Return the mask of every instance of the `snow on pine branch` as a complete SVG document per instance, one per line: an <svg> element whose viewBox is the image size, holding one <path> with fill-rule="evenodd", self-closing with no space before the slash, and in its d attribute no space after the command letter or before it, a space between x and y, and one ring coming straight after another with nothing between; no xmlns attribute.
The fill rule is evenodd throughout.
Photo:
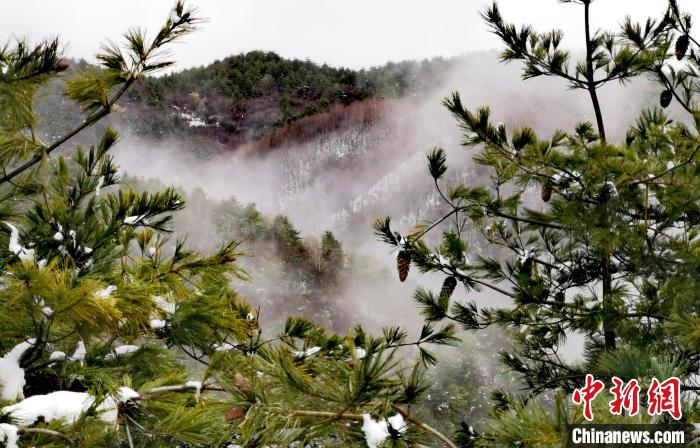
<svg viewBox="0 0 700 448"><path fill-rule="evenodd" d="M17 426L5 423L0 423L0 443L3 443L5 448L19 448L17 443L19 438L19 429Z"/></svg>
<svg viewBox="0 0 700 448"><path fill-rule="evenodd" d="M140 348L140 346L126 344L128 345L122 345L114 349L114 353L111 353L106 356L107 359L113 359L116 357L122 356L130 354L137 352Z"/></svg>
<svg viewBox="0 0 700 448"><path fill-rule="evenodd" d="M27 260L32 262L34 261L35 251L34 249L29 249L23 246L19 242L19 232L16 226L11 223L6 221L5 224L10 228L11 232L8 248L10 251L16 255L23 261Z"/></svg>
<svg viewBox="0 0 700 448"><path fill-rule="evenodd" d="M158 308L165 314L166 318L173 314L176 309L176 304L168 300L161 296L154 296L153 301L157 308ZM149 323L152 329L156 330L163 328L168 324L165 320L159 318L160 316L156 313L151 315Z"/></svg>
<svg viewBox="0 0 700 448"><path fill-rule="evenodd" d="M83 340L79 340L76 349L73 353L69 358L69 360L74 361L78 361L82 363L84 360L86 353L86 348L84 343Z"/></svg>
<svg viewBox="0 0 700 448"><path fill-rule="evenodd" d="M24 369L21 368L19 364L20 359L25 352L34 345L36 339L31 339L21 343L16 346L9 352L0 359L0 399L7 401L12 401L24 398L23 389L26 383Z"/></svg>
<svg viewBox="0 0 700 448"><path fill-rule="evenodd" d="M293 351L293 355L294 354L296 358L300 359L312 356L319 352L322 349L319 347L312 347L305 350L299 351Z"/></svg>
<svg viewBox="0 0 700 448"><path fill-rule="evenodd" d="M147 221L147 220L144 219L146 215L135 215L133 216L129 216L124 219L124 224L129 225L135 225L141 221L143 221L146 225Z"/></svg>
<svg viewBox="0 0 700 448"><path fill-rule="evenodd" d="M108 298L113 292L117 290L117 287L113 285L110 285L96 292L95 296L104 299Z"/></svg>
<svg viewBox="0 0 700 448"><path fill-rule="evenodd" d="M34 395L18 403L2 408L2 412L9 415L12 420L22 425L30 425L42 417L45 422L60 420L72 424L84 413L95 405L95 397L85 392L57 391L44 395ZM115 423L118 415L118 404L141 397L139 393L128 387L120 387L116 395L105 398L96 408L101 420L110 423Z"/></svg>
<svg viewBox="0 0 700 448"><path fill-rule="evenodd" d="M378 448L386 439L390 437L390 429L394 432L400 434L404 434L406 430L406 424L402 415L396 414L387 419L373 420L369 414L363 414L363 423L362 428L368 448Z"/></svg>

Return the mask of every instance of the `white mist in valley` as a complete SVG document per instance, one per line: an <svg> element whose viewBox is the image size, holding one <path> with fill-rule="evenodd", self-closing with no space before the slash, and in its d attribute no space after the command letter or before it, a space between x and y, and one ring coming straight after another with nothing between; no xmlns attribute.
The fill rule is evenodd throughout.
<svg viewBox="0 0 700 448"><path fill-rule="evenodd" d="M495 122L504 122L509 129L528 125L545 138L556 129L572 130L577 122L594 119L587 92L569 89L566 84L548 77L522 82L520 75L520 65L500 65L495 52L470 54L451 64L451 69L429 83L435 87L426 94L384 101L377 120L370 124L330 131L306 143L282 147L254 154L245 146L204 159L195 155L188 142L144 140L130 136L127 129L116 153L116 159L124 172L146 178L154 178L190 191L199 187L210 198L218 200L234 197L242 204L252 203L267 216L286 215L305 237L312 238L327 230L333 231L343 243L346 252L368 257L369 269L384 270L384 274L359 278L344 286L337 296L328 299L334 313L356 316L373 332L385 325L404 325L416 334L422 322L412 298L416 285L439 289L441 277L412 272L407 283L401 284L393 273L396 255L372 233L373 220L387 215L392 217L398 230L405 232L414 224L437 217L444 208L426 170L425 154L433 147L440 146L447 150L449 170L446 182L487 185L490 173L471 161L476 149L466 151L460 145L460 132L455 121L440 103L454 91L459 91L464 104L471 109L488 104ZM658 94L647 82L639 81L631 87L606 86L601 101L610 141L620 141L641 109L655 101ZM466 292L458 287L454 300L475 300L481 306L495 306L506 303L504 298L490 291ZM578 357L583 350L580 340L573 336L564 351L571 357ZM265 277L252 272L252 292L266 290ZM481 347L490 336L478 333L473 336L465 335L472 347ZM484 361L488 368L484 375L492 375L499 370L492 352ZM474 258L486 250L475 241L469 252ZM194 226L208 226L204 212Z"/></svg>
<svg viewBox="0 0 700 448"><path fill-rule="evenodd" d="M509 127L529 126L545 137L556 129L571 129L578 122L592 119L592 107L585 91L567 90L566 84L550 78L540 78L522 82L518 64L507 65L499 64L495 53L478 53L456 60L451 70L432 82L435 87L425 95L385 101L377 121L371 125L331 131L303 144L272 149L252 156L245 146L203 160L194 153L189 142L144 140L130 137L127 130L122 130L123 139L116 153L117 160L125 172L144 177L155 177L166 183L187 189L202 188L209 197L219 199L235 196L242 203L254 203L264 214L286 214L305 234L315 234L332 227L334 231L341 227L344 238L359 236L362 241L370 240L370 222L384 214L393 215L398 220L410 225L421 219L420 210L434 205L431 187L421 191L427 197L419 198L412 196L421 184L430 185L431 181L425 174L425 155L434 145L447 149L449 166L464 180L481 183L488 182L488 173L474 174L471 159L474 150L467 152L460 147L460 134L455 121L440 102L454 91L459 91L463 102L471 108L488 104L494 120L504 122ZM619 141L642 108L659 93L638 84L632 91L612 85L601 95L603 112L607 121L613 125L607 130L611 141ZM380 214L358 222L351 218L375 204Z"/></svg>

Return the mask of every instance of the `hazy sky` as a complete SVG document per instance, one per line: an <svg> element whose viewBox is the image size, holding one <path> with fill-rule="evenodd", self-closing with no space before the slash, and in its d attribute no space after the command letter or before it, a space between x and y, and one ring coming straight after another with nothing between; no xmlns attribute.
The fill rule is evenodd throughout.
<svg viewBox="0 0 700 448"><path fill-rule="evenodd" d="M478 14L488 2L481 0L210 0L196 0L189 2L199 7L201 15L209 19L199 32L190 36L173 52L180 68L205 64L228 55L257 49L272 50L286 57L307 58L317 62L356 68L382 64L390 60L415 59L439 55L450 56L474 50L486 50L498 47L496 39L488 33ZM172 4L172 0L113 1L91 0L3 0L0 15L0 39L5 40L13 34L37 39L48 36L59 36L67 43L69 56L90 58L105 39L116 40L125 29L138 26L151 30L156 29ZM581 5L560 4L554 0L503 0L498 3L508 20L531 23L539 29L547 29L554 25L569 33L568 47L580 47L582 24ZM640 20L650 15L657 17L664 11L665 0L596 0L592 6L592 21L595 27L614 27L627 13ZM700 1L681 0L681 6L700 17Z"/></svg>

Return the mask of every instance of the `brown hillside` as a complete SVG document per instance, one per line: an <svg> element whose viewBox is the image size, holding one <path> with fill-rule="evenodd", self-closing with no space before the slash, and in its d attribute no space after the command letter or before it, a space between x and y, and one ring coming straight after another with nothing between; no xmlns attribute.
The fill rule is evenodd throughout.
<svg viewBox="0 0 700 448"><path fill-rule="evenodd" d="M354 102L348 105L338 104L326 111L302 118L272 131L252 143L245 151L251 155L262 155L272 150L297 144L303 143L328 133L351 128L368 126L379 120L388 109L390 100L384 99L370 99L368 100Z"/></svg>

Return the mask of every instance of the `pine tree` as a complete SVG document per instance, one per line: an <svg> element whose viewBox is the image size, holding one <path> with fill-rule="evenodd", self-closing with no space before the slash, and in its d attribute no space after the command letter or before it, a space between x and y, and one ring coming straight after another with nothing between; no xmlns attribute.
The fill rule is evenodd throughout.
<svg viewBox="0 0 700 448"><path fill-rule="evenodd" d="M487 289L511 299L508 307L482 306L419 288L414 297L429 322L449 320L472 332L498 325L511 332L515 348L503 351L501 361L520 376L527 392L520 397L495 392L494 420L485 433L457 436L463 446L561 446L567 423L582 422L582 414L566 404L566 395L582 384L587 372L607 380L613 375L648 385L651 377L679 376L683 381L684 422L699 421L697 376L700 371L697 286L700 165L697 159L700 109L696 105L698 59L689 16L680 12L674 0L661 20L637 24L626 18L619 32L591 32L592 0L570 1L581 8L585 25L585 57L573 64L571 54L561 49L562 33L558 31L539 33L527 25L519 29L504 20L496 3L483 12L484 20L505 46L501 59L523 63L523 79L545 76L563 78L571 87L588 93L596 122L581 122L570 132L561 130L546 138L527 127L511 129L491 121L489 108L468 110L457 92L443 102L463 132L463 146L479 148L473 160L491 170L491 186L443 185L447 167L445 151L437 149L428 154L428 170L449 211L437 221L420 224L403 235L392 228L389 217L374 224L379 237L409 257L422 272L439 272L462 283L467 292ZM624 83L644 74L657 81L663 107L673 100L686 115L675 121L658 107L643 111L621 143L607 139L605 115L599 103L599 89L614 80ZM560 356L568 336L583 335L586 353L580 362L568 362ZM513 256L503 258L470 252L470 238L480 238ZM442 245L430 249L425 238L442 230ZM540 397L558 396L553 410ZM676 56L685 58L682 66L668 64Z"/></svg>
<svg viewBox="0 0 700 448"><path fill-rule="evenodd" d="M208 257L187 250L182 241L171 241L168 235L171 215L185 205L172 188L152 195L118 187L117 168L109 153L119 139L115 131L107 126L96 144L64 151L71 139L107 116L127 89L141 78L172 64L164 57L168 45L194 29L200 21L195 10L178 1L159 32L150 40L140 30L125 33L125 46L109 45L97 56L101 66L81 69L64 82L67 96L82 106L86 117L74 130L48 144L38 138L33 102L41 86L67 69L58 41L46 41L34 46L19 40L0 49L0 150L2 206L0 325L0 398L3 402L0 438L5 446L171 446L175 444L203 445L225 438L224 408L214 400L205 406L196 398L178 391L198 391L208 386L187 381L191 374L181 359L187 354L198 359L230 335L239 335L253 325L246 317L250 309L229 287L230 280L246 276L234 263L238 255L236 244L228 243Z"/></svg>
<svg viewBox="0 0 700 448"><path fill-rule="evenodd" d="M320 247L323 264L322 269L332 277L330 278L335 278L343 268L344 260L344 256L342 244L329 230L323 233L321 240L321 247Z"/></svg>

